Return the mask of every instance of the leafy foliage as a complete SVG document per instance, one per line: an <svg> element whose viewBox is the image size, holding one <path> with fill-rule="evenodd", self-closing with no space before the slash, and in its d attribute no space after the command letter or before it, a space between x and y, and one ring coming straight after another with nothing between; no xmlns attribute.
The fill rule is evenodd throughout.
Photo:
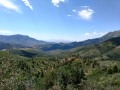
<svg viewBox="0 0 120 90"><path fill-rule="evenodd" d="M35 49L26 48L22 49L11 49L4 51L0 51L0 89L3 90L111 90L111 89L115 90L119 90L120 86L120 58L120 52L119 54L120 48L119 49L120 42L120 38L112 38L114 39L107 40L107 41L100 44L94 45L84 46L67 51L57 54L52 53L52 54L47 53L39 51Z"/></svg>

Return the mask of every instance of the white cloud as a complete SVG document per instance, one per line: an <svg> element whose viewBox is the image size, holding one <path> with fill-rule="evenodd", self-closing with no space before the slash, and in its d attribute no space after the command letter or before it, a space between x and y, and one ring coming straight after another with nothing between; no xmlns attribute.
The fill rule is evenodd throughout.
<svg viewBox="0 0 120 90"><path fill-rule="evenodd" d="M90 36L92 34L88 33L83 34L86 36Z"/></svg>
<svg viewBox="0 0 120 90"><path fill-rule="evenodd" d="M92 32L87 32L83 34L79 35L79 34L74 37L70 36L73 38L74 38L74 40L78 41L82 41L90 39L98 38L101 37L107 33L108 32L101 32L96 31Z"/></svg>
<svg viewBox="0 0 120 90"><path fill-rule="evenodd" d="M16 5L10 0L0 0L0 6L1 6L8 9L13 10L19 13L21 13L21 12L20 8Z"/></svg>
<svg viewBox="0 0 120 90"><path fill-rule="evenodd" d="M102 36L106 34L106 32L99 32L93 31L95 32L87 33L83 34L83 36L88 37L98 37Z"/></svg>
<svg viewBox="0 0 120 90"><path fill-rule="evenodd" d="M24 4L30 8L32 11L33 9L33 8L31 4L30 4L28 0L23 0L21 1L25 3Z"/></svg>
<svg viewBox="0 0 120 90"><path fill-rule="evenodd" d="M71 10L76 13L77 12L75 8L74 10Z"/></svg>
<svg viewBox="0 0 120 90"><path fill-rule="evenodd" d="M3 35L9 35L13 34L13 32L8 30L0 30L0 34Z"/></svg>
<svg viewBox="0 0 120 90"><path fill-rule="evenodd" d="M70 15L66 15L70 17L71 16L73 15L68 14Z"/></svg>
<svg viewBox="0 0 120 90"><path fill-rule="evenodd" d="M64 0L52 0L53 5L57 7L59 7L59 3L62 3L60 2L64 3L66 1Z"/></svg>
<svg viewBox="0 0 120 90"><path fill-rule="evenodd" d="M90 20L91 19L93 14L94 14L94 10L93 10L89 8L88 8L86 9L85 9L78 11L78 15L83 19L86 20Z"/></svg>

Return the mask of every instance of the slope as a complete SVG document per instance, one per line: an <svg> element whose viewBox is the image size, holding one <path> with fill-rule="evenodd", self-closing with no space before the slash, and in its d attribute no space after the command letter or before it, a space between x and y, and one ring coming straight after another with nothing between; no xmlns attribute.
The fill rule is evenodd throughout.
<svg viewBox="0 0 120 90"><path fill-rule="evenodd" d="M112 32L110 32L102 37L93 39L89 39L84 41L78 42L66 43L68 44L61 43L55 44L51 44L47 45L49 44L41 46L39 48L45 51L56 50L58 49L65 50L71 49L79 46L83 46L87 45L98 44L105 41L115 37L120 37L120 30Z"/></svg>
<svg viewBox="0 0 120 90"><path fill-rule="evenodd" d="M0 41L3 42L13 44L19 44L23 46L28 46L32 47L38 45L48 43L44 41L37 40L28 36L22 35L16 34L18 35L12 35L8 36L4 35L0 35Z"/></svg>
<svg viewBox="0 0 120 90"><path fill-rule="evenodd" d="M70 50L70 53L75 54L79 54L80 56L81 57L85 59L95 59L99 60L97 59L104 60L111 60L109 59L114 60L120 60L120 37L115 37L117 38L113 38L99 44L93 45L89 45L76 48Z"/></svg>

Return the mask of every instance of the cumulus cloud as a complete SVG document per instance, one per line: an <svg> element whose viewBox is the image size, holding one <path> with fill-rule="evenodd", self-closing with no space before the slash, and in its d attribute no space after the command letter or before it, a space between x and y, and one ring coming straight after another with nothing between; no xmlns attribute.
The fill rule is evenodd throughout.
<svg viewBox="0 0 120 90"><path fill-rule="evenodd" d="M73 9L72 12L78 15L81 19L86 20L91 20L94 13L95 13L94 10L91 9L90 6L81 6L79 10L77 9Z"/></svg>
<svg viewBox="0 0 120 90"><path fill-rule="evenodd" d="M25 3L24 4L30 8L32 11L33 9L33 8L31 4L30 4L28 0L23 0L21 1Z"/></svg>
<svg viewBox="0 0 120 90"><path fill-rule="evenodd" d="M19 13L21 13L21 12L20 8L16 5L10 0L0 0L0 6L1 6L8 9L13 10Z"/></svg>
<svg viewBox="0 0 120 90"><path fill-rule="evenodd" d="M78 15L83 19L86 20L90 20L92 17L94 13L94 10L93 10L89 8L85 9L78 11Z"/></svg>
<svg viewBox="0 0 120 90"><path fill-rule="evenodd" d="M59 7L59 3L62 3L60 2L64 3L66 1L64 0L52 0L53 5L57 7Z"/></svg>

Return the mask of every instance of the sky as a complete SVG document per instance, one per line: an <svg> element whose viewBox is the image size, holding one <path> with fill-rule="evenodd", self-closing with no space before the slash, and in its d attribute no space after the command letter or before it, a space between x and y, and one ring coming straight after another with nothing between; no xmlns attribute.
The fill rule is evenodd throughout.
<svg viewBox="0 0 120 90"><path fill-rule="evenodd" d="M29 36L40 40L53 41L62 41L60 40L66 41L64 40L71 41L79 41L100 37L111 31L120 30L120 0L0 0L0 34L5 35L11 35L16 34L29 35Z"/></svg>

